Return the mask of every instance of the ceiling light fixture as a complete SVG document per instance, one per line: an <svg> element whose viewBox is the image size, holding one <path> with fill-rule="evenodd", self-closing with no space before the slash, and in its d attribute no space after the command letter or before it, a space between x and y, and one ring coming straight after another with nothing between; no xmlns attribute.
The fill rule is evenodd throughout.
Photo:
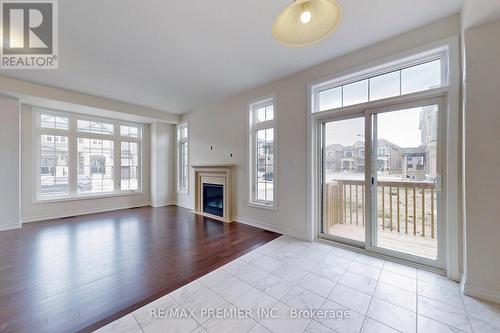
<svg viewBox="0 0 500 333"><path fill-rule="evenodd" d="M295 0L294 2L282 10L275 19L273 26L273 35L278 42L290 47L298 47L310 45L318 42L325 38L336 29L342 18L342 10L339 4L334 0Z"/></svg>

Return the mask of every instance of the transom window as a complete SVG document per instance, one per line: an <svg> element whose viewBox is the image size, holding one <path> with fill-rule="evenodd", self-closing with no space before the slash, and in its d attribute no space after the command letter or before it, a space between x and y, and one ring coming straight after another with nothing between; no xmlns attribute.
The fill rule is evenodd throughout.
<svg viewBox="0 0 500 333"><path fill-rule="evenodd" d="M250 116L250 136L249 140L250 146L249 169L251 170L250 175L250 205L256 205L261 207L274 208L276 204L276 195L275 186L276 182L275 161L275 99L272 97L250 104L249 108Z"/></svg>
<svg viewBox="0 0 500 333"><path fill-rule="evenodd" d="M64 114L42 109L35 109L36 125L34 129L37 146L36 194L38 199L45 200L90 196L141 191L141 160L142 138L142 125L136 124L123 124L122 122L108 119L94 119L74 114L64 113Z"/></svg>
<svg viewBox="0 0 500 333"><path fill-rule="evenodd" d="M406 62L399 66L391 65L389 69L383 70L375 70L371 73L355 76L355 79L338 79L333 82L324 82L314 88L315 107L313 108L313 112L319 112L383 99L408 94L419 92L441 87L446 85L446 65L442 54L437 54L431 57L427 57L410 63Z"/></svg>

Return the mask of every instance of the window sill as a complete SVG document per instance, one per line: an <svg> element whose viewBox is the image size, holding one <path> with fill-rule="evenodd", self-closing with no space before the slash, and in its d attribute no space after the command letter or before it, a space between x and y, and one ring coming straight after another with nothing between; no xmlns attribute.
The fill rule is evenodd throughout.
<svg viewBox="0 0 500 333"><path fill-rule="evenodd" d="M187 190L177 190L177 194L188 195L189 193L189 191Z"/></svg>
<svg viewBox="0 0 500 333"><path fill-rule="evenodd" d="M133 196L142 195L145 193L142 191L125 191L123 192L112 192L95 195L85 195L65 196L50 198L46 199L40 198L34 200L33 203L36 204L52 203L63 202L76 201L85 200L98 199L118 197Z"/></svg>
<svg viewBox="0 0 500 333"><path fill-rule="evenodd" d="M275 211L277 210L277 206L274 204L269 204L257 202L249 202L247 206L257 208L269 210L271 211Z"/></svg>

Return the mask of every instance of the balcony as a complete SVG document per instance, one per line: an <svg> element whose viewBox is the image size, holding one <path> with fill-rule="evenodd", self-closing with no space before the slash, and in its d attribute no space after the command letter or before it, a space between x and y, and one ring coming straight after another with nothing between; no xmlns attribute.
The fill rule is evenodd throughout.
<svg viewBox="0 0 500 333"><path fill-rule="evenodd" d="M437 224L436 183L427 182L377 181L377 188L377 246L426 258L437 259ZM360 180L332 180L325 184L323 225L325 233L354 240L365 242L365 182Z"/></svg>

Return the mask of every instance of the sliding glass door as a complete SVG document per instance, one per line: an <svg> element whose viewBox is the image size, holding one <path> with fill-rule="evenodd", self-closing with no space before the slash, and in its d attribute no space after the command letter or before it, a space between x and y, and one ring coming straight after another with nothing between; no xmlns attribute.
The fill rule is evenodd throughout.
<svg viewBox="0 0 500 333"><path fill-rule="evenodd" d="M429 100L416 103L389 106L370 110L348 117L335 117L321 121L322 189L322 212L320 236L401 258L439 266L443 257L443 243L440 207L441 200L440 181L442 169L440 100Z"/></svg>
<svg viewBox="0 0 500 333"><path fill-rule="evenodd" d="M439 214L439 199L438 182L441 174L440 141L438 133L438 104L428 104L423 106L391 110L381 109L371 115L372 123L372 172L374 180L372 191L373 202L372 235L372 246L412 256L434 260L438 260Z"/></svg>

